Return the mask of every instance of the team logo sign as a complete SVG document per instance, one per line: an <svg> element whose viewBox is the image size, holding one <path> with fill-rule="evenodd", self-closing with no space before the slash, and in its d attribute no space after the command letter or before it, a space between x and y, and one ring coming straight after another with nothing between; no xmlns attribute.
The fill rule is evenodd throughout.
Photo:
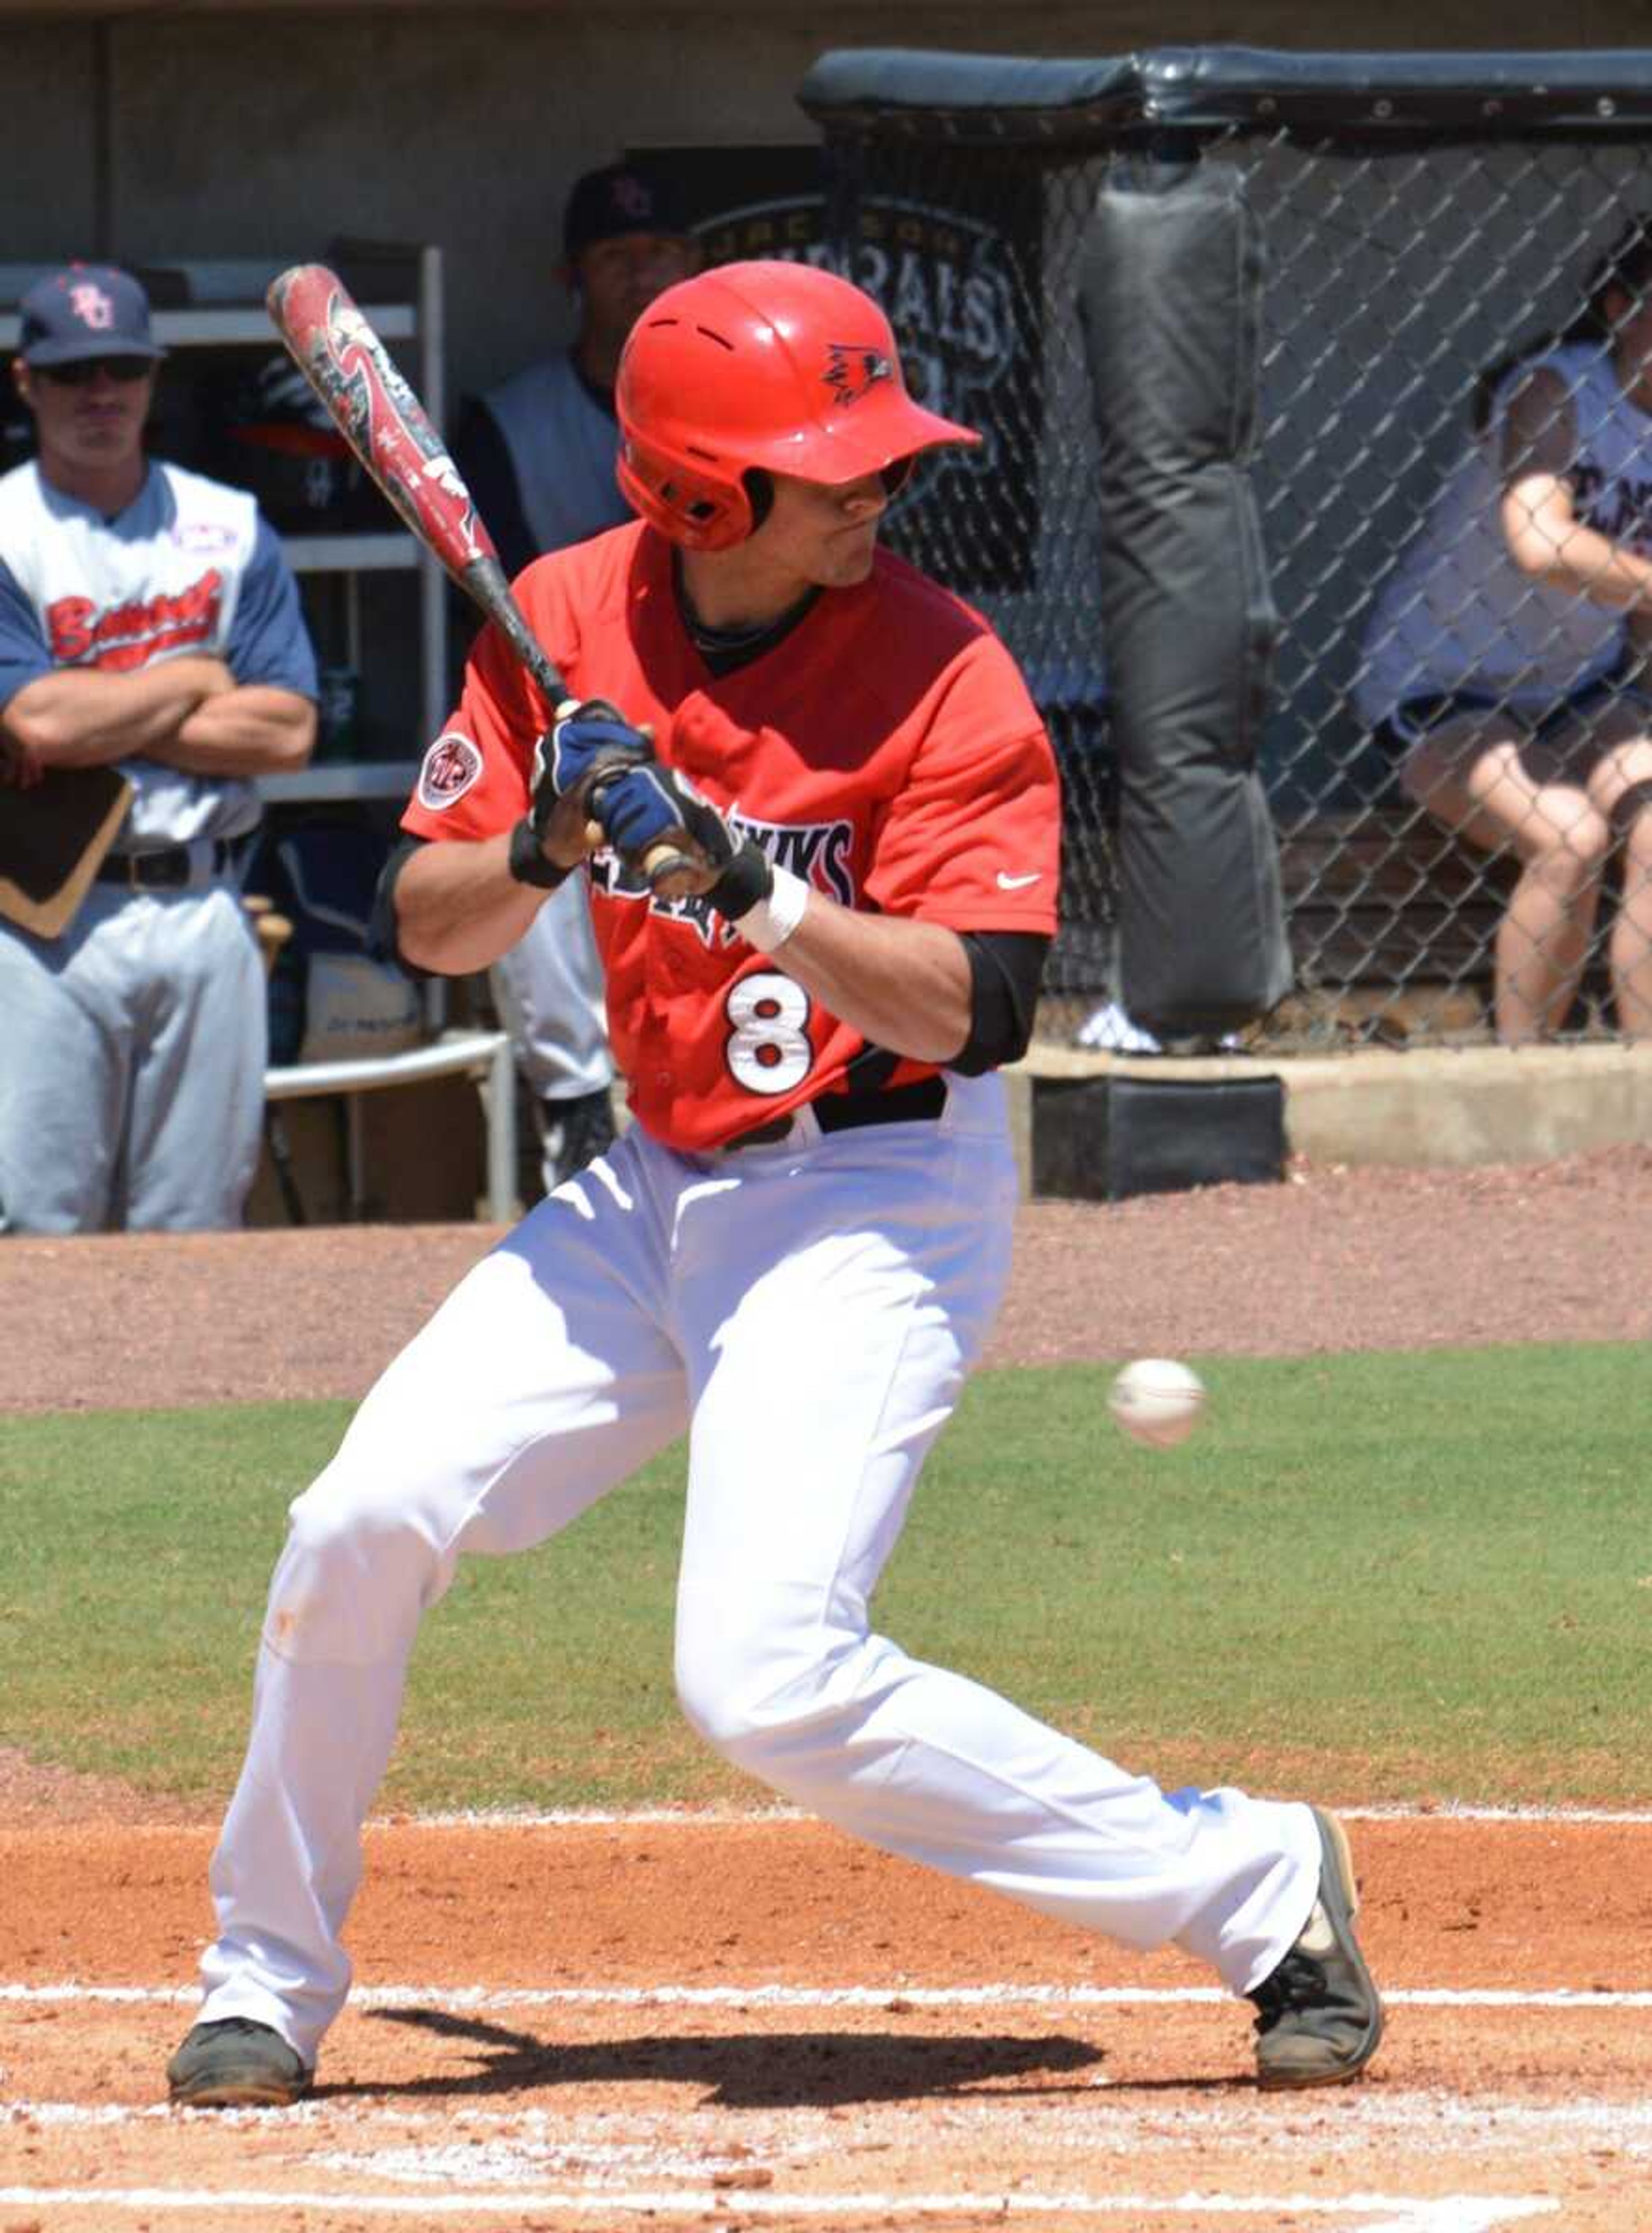
<svg viewBox="0 0 1652 2233"><path fill-rule="evenodd" d="M449 809L477 783L483 771L482 755L474 741L459 732L450 732L437 739L427 750L420 769L416 794L419 803L433 812Z"/></svg>
<svg viewBox="0 0 1652 2233"><path fill-rule="evenodd" d="M866 395L878 383L893 378L894 368L889 360L880 352L856 344L829 343L828 362L823 378L842 407L850 407Z"/></svg>

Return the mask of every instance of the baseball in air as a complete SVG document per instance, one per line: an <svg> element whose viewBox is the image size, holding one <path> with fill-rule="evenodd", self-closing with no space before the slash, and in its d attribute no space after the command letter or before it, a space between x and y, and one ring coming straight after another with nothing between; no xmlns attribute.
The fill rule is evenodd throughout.
<svg viewBox="0 0 1652 2233"><path fill-rule="evenodd" d="M1206 1387L1189 1366L1171 1359L1145 1358L1128 1363L1116 1376L1109 1395L1109 1408L1118 1427L1134 1440L1155 1449L1169 1449L1183 1442L1198 1422L1206 1402Z"/></svg>

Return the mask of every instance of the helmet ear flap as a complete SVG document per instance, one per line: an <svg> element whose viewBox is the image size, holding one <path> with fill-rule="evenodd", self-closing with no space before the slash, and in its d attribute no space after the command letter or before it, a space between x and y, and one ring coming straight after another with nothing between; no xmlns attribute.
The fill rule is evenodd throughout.
<svg viewBox="0 0 1652 2233"><path fill-rule="evenodd" d="M740 477L713 474L629 435L622 440L615 473L621 492L645 519L675 544L695 550L722 550L743 541L753 531L751 501Z"/></svg>

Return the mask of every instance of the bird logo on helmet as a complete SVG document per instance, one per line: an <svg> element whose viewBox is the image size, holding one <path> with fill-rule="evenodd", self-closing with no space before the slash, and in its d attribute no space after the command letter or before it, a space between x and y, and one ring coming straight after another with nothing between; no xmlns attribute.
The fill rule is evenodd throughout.
<svg viewBox="0 0 1652 2233"><path fill-rule="evenodd" d="M849 344L836 343L830 346L828 363L823 378L845 407L870 392L875 382L894 377L894 368L889 358L879 352Z"/></svg>
<svg viewBox="0 0 1652 2233"><path fill-rule="evenodd" d="M615 399L621 434L617 479L628 502L654 529L686 549L712 551L731 548L751 536L758 523L763 475L778 472L829 485L845 484L942 446L978 444L979 435L918 405L907 391L888 320L873 298L838 276L801 263L756 261L726 264L679 283L659 296L634 327L621 359Z"/></svg>

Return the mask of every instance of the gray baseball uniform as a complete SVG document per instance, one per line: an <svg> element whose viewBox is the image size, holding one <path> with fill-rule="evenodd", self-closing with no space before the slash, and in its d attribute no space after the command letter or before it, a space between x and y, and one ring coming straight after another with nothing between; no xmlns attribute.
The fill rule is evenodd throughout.
<svg viewBox="0 0 1652 2233"><path fill-rule="evenodd" d="M201 1229L237 1224L257 1164L267 1024L262 963L235 882L240 844L259 820L258 794L250 780L207 781L137 757L120 764L136 794L114 850L67 933L53 941L0 923L0 1230L60 1233L108 1228ZM207 653L224 660L236 678L315 696L315 667L292 576L251 496L168 465L152 464L139 497L114 519L53 488L30 462L0 479L0 709L38 676L63 667L124 673L171 656Z"/></svg>

